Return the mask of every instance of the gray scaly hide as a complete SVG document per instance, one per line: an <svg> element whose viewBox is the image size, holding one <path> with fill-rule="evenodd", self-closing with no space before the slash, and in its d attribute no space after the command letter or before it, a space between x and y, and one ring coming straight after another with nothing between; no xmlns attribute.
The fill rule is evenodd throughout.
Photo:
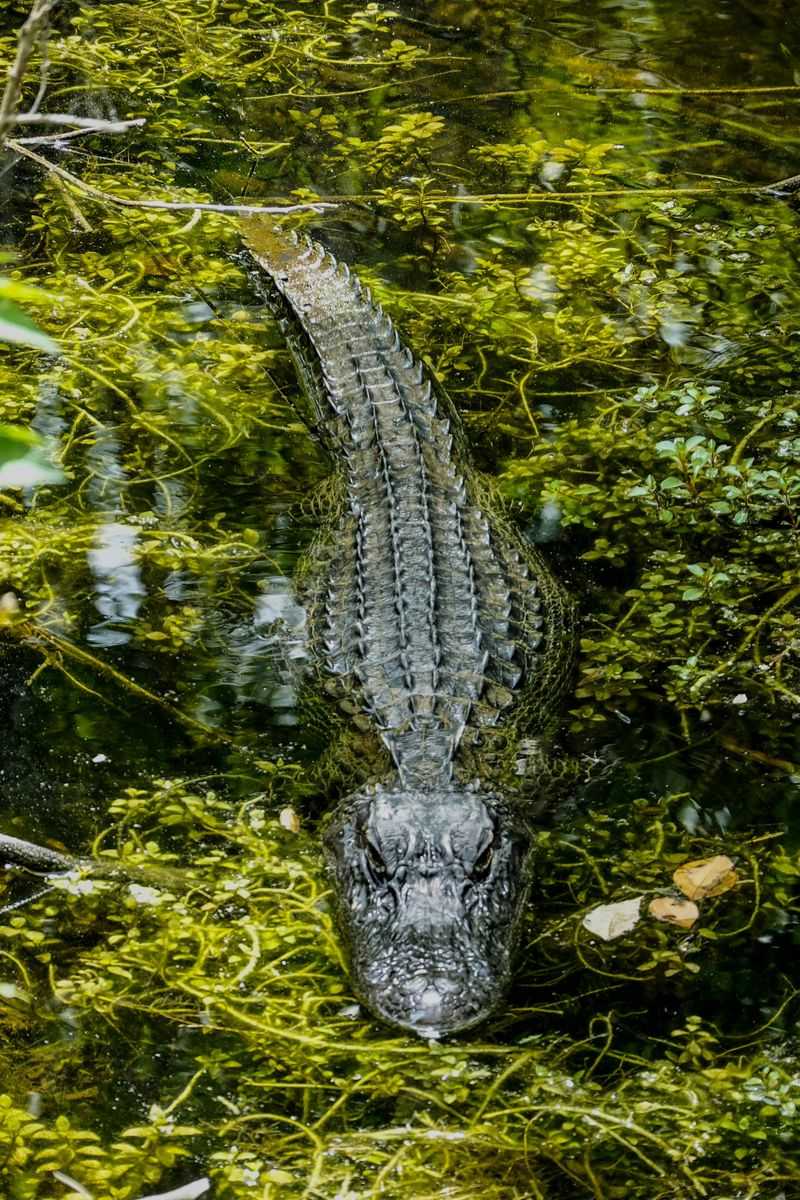
<svg viewBox="0 0 800 1200"><path fill-rule="evenodd" d="M266 296L286 335L310 409L307 418L344 480L345 506L339 527L322 532L336 552L322 557L310 632L312 649L388 750L397 771L390 780L373 781L340 803L325 837L356 984L371 1006L390 1020L417 1030L447 1031L479 1021L508 982L513 938L524 893L525 819L498 793L497 771L476 774L482 730L498 730L506 742L518 738L524 714L526 733L536 735L549 724L568 673L572 641L570 604L539 556L482 501L449 405L366 290L318 244L249 221L246 234L254 260L267 275ZM480 887L492 888L508 900L505 906L474 904ZM477 941L498 943L470 954L471 923L484 913ZM486 856L503 860L503 870L474 866ZM447 984L461 959L468 963L454 987ZM475 991L476 1003L457 999L461 988ZM518 778L513 787L521 798L527 781ZM501 853L507 831L515 847Z"/></svg>

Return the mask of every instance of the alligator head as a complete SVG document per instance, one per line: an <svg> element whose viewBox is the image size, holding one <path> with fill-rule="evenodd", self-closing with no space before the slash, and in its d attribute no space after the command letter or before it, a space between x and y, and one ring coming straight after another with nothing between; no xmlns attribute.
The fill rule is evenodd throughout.
<svg viewBox="0 0 800 1200"><path fill-rule="evenodd" d="M335 890L339 924L349 950L354 986L366 1005L384 1020L424 1036L437 1037L471 1027L486 1018L502 999L510 981L517 931L527 891L529 835L521 821L499 797L474 790L425 791L377 786L349 795L332 814L325 833L326 855Z"/></svg>

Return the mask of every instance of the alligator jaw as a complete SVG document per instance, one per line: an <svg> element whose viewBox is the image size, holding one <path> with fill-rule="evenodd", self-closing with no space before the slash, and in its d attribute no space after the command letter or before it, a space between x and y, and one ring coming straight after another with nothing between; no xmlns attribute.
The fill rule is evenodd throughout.
<svg viewBox="0 0 800 1200"><path fill-rule="evenodd" d="M349 950L354 986L368 1008L385 1021L428 1038L453 1034L482 1022L500 1005L509 984L521 913L527 893L528 830L499 797L470 788L441 791L404 790L396 780L394 786L373 786L349 797L338 806L326 826L325 844L329 870L336 888L338 925Z"/></svg>

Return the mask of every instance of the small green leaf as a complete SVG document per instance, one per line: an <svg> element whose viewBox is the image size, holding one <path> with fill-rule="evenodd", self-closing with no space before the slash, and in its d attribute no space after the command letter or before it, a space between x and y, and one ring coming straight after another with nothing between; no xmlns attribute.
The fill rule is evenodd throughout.
<svg viewBox="0 0 800 1200"><path fill-rule="evenodd" d="M0 425L0 488L17 487L29 487L63 482L65 477L61 470L50 462L40 438L32 431L26 428L6 425Z"/></svg>
<svg viewBox="0 0 800 1200"><path fill-rule="evenodd" d="M0 296L0 340L29 346L55 355L60 352L57 343L35 325L29 316L11 300Z"/></svg>
<svg viewBox="0 0 800 1200"><path fill-rule="evenodd" d="M12 301L21 304L53 304L57 298L54 294L36 286L5 276L0 276L0 298Z"/></svg>

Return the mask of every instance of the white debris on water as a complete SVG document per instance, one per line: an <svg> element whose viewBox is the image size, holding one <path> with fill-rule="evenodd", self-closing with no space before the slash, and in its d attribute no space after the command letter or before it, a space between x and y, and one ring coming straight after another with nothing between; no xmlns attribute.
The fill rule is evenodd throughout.
<svg viewBox="0 0 800 1200"><path fill-rule="evenodd" d="M599 906L585 915L582 924L588 931L606 941L614 940L633 929L639 921L641 904L644 897L640 895L631 899Z"/></svg>
<svg viewBox="0 0 800 1200"><path fill-rule="evenodd" d="M157 905L161 903L163 896L160 890L152 887L136 884L130 884L128 887L128 893L134 899L137 904L148 905Z"/></svg>

